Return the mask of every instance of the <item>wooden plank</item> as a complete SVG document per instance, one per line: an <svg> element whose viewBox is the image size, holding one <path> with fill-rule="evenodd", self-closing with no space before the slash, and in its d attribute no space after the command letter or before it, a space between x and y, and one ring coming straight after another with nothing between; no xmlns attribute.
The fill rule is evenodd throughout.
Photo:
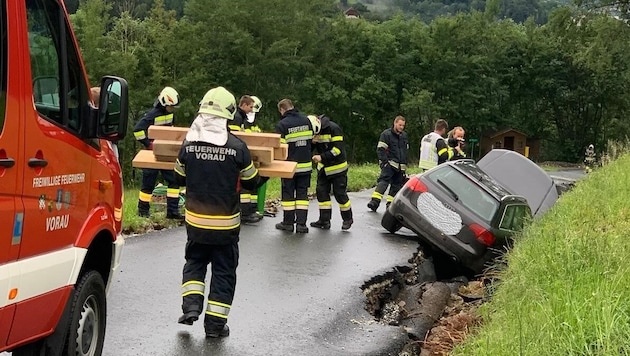
<svg viewBox="0 0 630 356"><path fill-rule="evenodd" d="M249 146L281 147L280 134L274 133L260 133L237 131L231 132L236 136L240 138Z"/></svg>
<svg viewBox="0 0 630 356"><path fill-rule="evenodd" d="M155 139L153 142L153 151L155 156L177 157L182 144L182 141Z"/></svg>
<svg viewBox="0 0 630 356"><path fill-rule="evenodd" d="M155 156L151 150L140 150L136 155L132 161L132 166L136 168L142 168L159 169L170 170L174 169L174 164L175 158L171 161L161 161L157 160Z"/></svg>
<svg viewBox="0 0 630 356"><path fill-rule="evenodd" d="M274 159L274 147L252 146L248 146L253 161L265 164L270 164Z"/></svg>
<svg viewBox="0 0 630 356"><path fill-rule="evenodd" d="M232 133L242 139L249 146L279 147L281 146L280 139L280 134L274 133L260 133L237 131L233 131ZM149 139L162 140L180 141L180 143L184 140L189 129L188 127L157 126L153 125L148 128L148 135Z"/></svg>
<svg viewBox="0 0 630 356"><path fill-rule="evenodd" d="M170 170L174 169L174 163L175 157L156 157L151 150L140 150L132 161L132 166L136 168L145 168ZM296 162L286 161L274 160L269 163L258 164L259 172L262 176L284 178L293 178L297 164ZM173 161L159 160L158 158L173 159Z"/></svg>
<svg viewBox="0 0 630 356"><path fill-rule="evenodd" d="M288 156L288 144L280 144L280 147L274 147L274 159L277 160L286 160Z"/></svg>
<svg viewBox="0 0 630 356"><path fill-rule="evenodd" d="M188 131L189 131L189 127L158 126L153 125L148 128L148 136L150 139L179 141L181 145L181 143L185 138Z"/></svg>
<svg viewBox="0 0 630 356"><path fill-rule="evenodd" d="M283 161L275 160L267 165L263 164L258 167L259 173L262 176L268 177L289 178L293 178L297 166L297 162L287 161Z"/></svg>

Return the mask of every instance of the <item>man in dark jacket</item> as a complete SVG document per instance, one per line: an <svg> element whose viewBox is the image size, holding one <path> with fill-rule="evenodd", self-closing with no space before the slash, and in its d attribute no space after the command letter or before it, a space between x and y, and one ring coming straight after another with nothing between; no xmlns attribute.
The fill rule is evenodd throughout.
<svg viewBox="0 0 630 356"><path fill-rule="evenodd" d="M235 290L239 250L238 245L240 229L239 184L248 189L255 189L265 182L267 178L261 178L252 161L249 150L243 141L229 132L227 128L227 121L232 119L236 108L234 96L222 86L207 92L201 102L198 115L193 122L179 153L175 166L176 176L180 184L188 186L185 210L185 219L188 240L186 246L182 285L182 315L177 322L191 326L199 317L203 311L207 265L211 263L211 278L208 299L205 309L204 327L207 337L222 337L230 335L227 320Z"/></svg>
<svg viewBox="0 0 630 356"><path fill-rule="evenodd" d="M343 222L341 230L347 230L351 227L353 220L351 205L347 192L347 176L348 166L344 144L343 130L337 124L324 115L317 116L309 115L314 131L313 143L315 147L315 155L311 158L317 165L317 183L316 192L319 208L319 219L309 225L322 229L330 229L330 222L332 215L331 188L340 209Z"/></svg>
<svg viewBox="0 0 630 356"><path fill-rule="evenodd" d="M292 232L295 224L295 233L308 233L307 220L309 202L308 197L308 189L310 185L310 177L312 169L311 155L312 151L311 147L313 134L313 130L309 119L297 110L290 99L282 99L277 105L282 118L276 126L276 133L281 134L281 143L288 143L288 155L287 160L297 162L296 170L293 178L289 179L285 178L281 179L283 217L283 221L275 225L277 229Z"/></svg>
<svg viewBox="0 0 630 356"><path fill-rule="evenodd" d="M408 161L408 149L409 147L407 135L404 131L405 125L405 118L402 116L397 116L394 120L393 127L385 130L381 133L377 147L377 154L381 170L381 174L377 180L377 185L368 204L368 208L373 211L377 210L388 187L387 206L392 202L395 195L403 186L405 179Z"/></svg>
<svg viewBox="0 0 630 356"><path fill-rule="evenodd" d="M241 214L242 212L241 221L248 224L256 223L264 217L257 212L257 191L243 188L240 194ZM233 119L228 124L229 131L243 131L249 115L253 112L255 101L250 95L243 95L239 101L239 105Z"/></svg>
<svg viewBox="0 0 630 356"><path fill-rule="evenodd" d="M152 109L148 111L134 127L134 135L137 141L141 143L145 149L152 149L152 141L148 137L148 129L150 125L163 126L173 126L174 121L174 117L173 113L175 108L180 102L178 93L173 87L165 87L160 93L153 105ZM138 215L142 217L150 217L150 202L157 179L159 173L167 184L167 218L182 220L183 218L179 211L179 187L177 184L172 170L162 170L146 168L142 170L142 185L139 193L138 210Z"/></svg>

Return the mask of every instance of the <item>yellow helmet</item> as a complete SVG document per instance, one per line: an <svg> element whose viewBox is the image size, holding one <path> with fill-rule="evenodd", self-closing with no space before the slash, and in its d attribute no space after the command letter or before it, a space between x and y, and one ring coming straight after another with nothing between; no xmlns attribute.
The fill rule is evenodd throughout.
<svg viewBox="0 0 630 356"><path fill-rule="evenodd" d="M250 96L253 100L254 101L254 105L252 111L252 112L257 113L261 110L262 106L262 103L260 99L256 96Z"/></svg>
<svg viewBox="0 0 630 356"><path fill-rule="evenodd" d="M234 95L221 86L209 90L204 96L200 103L200 107L198 113L210 114L213 115L230 120L233 120L236 109L236 101Z"/></svg>
<svg viewBox="0 0 630 356"><path fill-rule="evenodd" d="M179 103L179 94L174 88L166 86L168 87L163 88L158 97L158 101L161 105L165 107L168 106L177 106Z"/></svg>
<svg viewBox="0 0 630 356"><path fill-rule="evenodd" d="M318 135L321 130L321 121L317 116L313 115L309 115L307 116L311 123L313 129L313 133L314 135Z"/></svg>

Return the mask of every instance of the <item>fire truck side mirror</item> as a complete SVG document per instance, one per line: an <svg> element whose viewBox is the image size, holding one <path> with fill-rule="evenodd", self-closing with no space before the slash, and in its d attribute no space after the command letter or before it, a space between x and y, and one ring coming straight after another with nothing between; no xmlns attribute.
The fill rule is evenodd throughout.
<svg viewBox="0 0 630 356"><path fill-rule="evenodd" d="M116 142L123 139L126 134L128 123L128 85L125 79L112 76L104 76L101 81L97 125L97 137Z"/></svg>

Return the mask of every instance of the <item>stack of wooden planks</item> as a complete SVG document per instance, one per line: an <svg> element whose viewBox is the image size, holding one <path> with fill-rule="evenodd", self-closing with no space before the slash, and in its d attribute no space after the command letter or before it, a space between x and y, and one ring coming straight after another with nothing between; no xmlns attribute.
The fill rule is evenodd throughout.
<svg viewBox="0 0 630 356"><path fill-rule="evenodd" d="M288 144L281 144L279 134L269 133L231 132L246 143L250 151L253 160L258 169L261 176L285 178L292 178L296 168L296 162L286 161L288 150ZM169 170L174 168L175 161L189 128L185 127L150 126L148 130L148 137L153 140L153 150L140 150L132 161L132 166L138 168L165 169Z"/></svg>

